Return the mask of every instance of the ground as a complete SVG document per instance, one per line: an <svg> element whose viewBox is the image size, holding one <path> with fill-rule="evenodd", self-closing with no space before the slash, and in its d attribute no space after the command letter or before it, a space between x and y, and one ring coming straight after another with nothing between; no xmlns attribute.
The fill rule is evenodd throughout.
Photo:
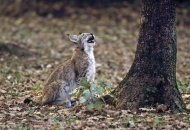
<svg viewBox="0 0 190 130"><path fill-rule="evenodd" d="M71 57L75 46L68 39L67 34L78 34L81 32L91 32L95 34L97 43L94 50L97 63L97 69L96 82L103 77L105 81L110 83L113 88L124 78L132 63L135 55L136 46L138 41L138 37L140 21L140 6L125 5L124 7L92 8L85 7L85 9L66 7L64 16L60 18L55 18L50 14L44 17L37 15L34 11L30 11L20 16L5 16L0 17L0 41L6 43L12 43L24 48L32 52L38 53L38 55L26 56L19 56L5 52L0 52L0 129L87 129L131 129L131 127L135 129L186 129L190 127L190 120L189 113L183 113L173 114L168 111L164 113L158 113L153 109L142 108L142 113L137 113L127 110L117 110L110 106L105 105L102 110L88 110L84 107L64 108L60 106L39 106L23 104L23 100L27 97L36 96L40 95L43 82L57 65ZM190 105L190 43L190 10L186 9L177 9L177 20L176 18L178 43L177 63L177 80L179 89L188 108Z"/></svg>

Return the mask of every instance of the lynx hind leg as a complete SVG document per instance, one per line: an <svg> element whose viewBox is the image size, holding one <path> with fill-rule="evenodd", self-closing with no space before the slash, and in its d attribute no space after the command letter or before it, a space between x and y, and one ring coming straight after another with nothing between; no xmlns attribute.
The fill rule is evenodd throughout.
<svg viewBox="0 0 190 130"><path fill-rule="evenodd" d="M47 105L52 105L56 100L58 96L59 90L61 86L61 84L65 83L62 81L55 81L49 84L44 86L43 90L42 103L44 105L49 104Z"/></svg>
<svg viewBox="0 0 190 130"><path fill-rule="evenodd" d="M59 85L57 82L53 82L49 84L45 86L44 86L43 90L42 101L42 105L52 105L55 100L56 100L58 91Z"/></svg>
<svg viewBox="0 0 190 130"><path fill-rule="evenodd" d="M69 93L68 95L64 88L66 87L66 83L64 81L58 80L56 81L55 81L46 86L44 86L43 94L42 103L43 105L47 104L52 105L62 105L66 107L70 107L71 105Z"/></svg>

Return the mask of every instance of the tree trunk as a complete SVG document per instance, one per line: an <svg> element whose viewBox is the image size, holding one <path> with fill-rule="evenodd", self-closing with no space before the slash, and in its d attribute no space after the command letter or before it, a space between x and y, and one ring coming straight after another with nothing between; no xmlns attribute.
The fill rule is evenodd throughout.
<svg viewBox="0 0 190 130"><path fill-rule="evenodd" d="M177 112L185 110L185 105L176 84L176 55L177 51L176 46L176 41L175 18L175 5L174 0L142 0L141 22L140 33L138 42L137 49L134 61L128 73L124 79L120 83L113 93L118 100L114 100L110 97L107 101L112 104L114 104L118 107L124 109L137 110L141 107L151 106L155 107L157 103L158 104L164 104L169 109L173 111L173 112Z"/></svg>

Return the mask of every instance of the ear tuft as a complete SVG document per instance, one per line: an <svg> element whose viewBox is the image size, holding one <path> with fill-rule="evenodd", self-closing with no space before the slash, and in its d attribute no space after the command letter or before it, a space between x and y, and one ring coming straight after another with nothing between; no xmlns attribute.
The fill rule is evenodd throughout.
<svg viewBox="0 0 190 130"><path fill-rule="evenodd" d="M78 36L77 35L69 34L68 33L69 38L72 42L77 43L78 39Z"/></svg>

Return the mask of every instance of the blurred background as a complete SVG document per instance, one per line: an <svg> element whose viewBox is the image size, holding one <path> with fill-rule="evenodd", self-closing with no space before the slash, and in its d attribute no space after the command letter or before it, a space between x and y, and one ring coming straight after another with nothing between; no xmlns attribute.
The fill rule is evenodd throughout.
<svg viewBox="0 0 190 130"><path fill-rule="evenodd" d="M81 32L91 32L95 34L97 42L95 49L95 53L97 64L97 80L101 77L103 77L115 86L123 79L130 67L133 61L138 40L140 22L141 0L0 0L0 41L5 44L10 43L37 53L41 55L24 58L6 51L6 49L1 49L1 74L6 70L19 71L23 77L39 77L37 78L32 78L33 82L29 85L29 89L38 82L42 84L52 70L60 63L71 57L74 47L72 43L68 39L67 34L71 33L74 34L78 34ZM178 42L177 76L180 83L182 82L182 87L186 86L189 87L190 79L190 0L177 0L176 19Z"/></svg>
<svg viewBox="0 0 190 130"><path fill-rule="evenodd" d="M1 5L0 8L1 14L4 15L18 16L32 11L37 13L38 15L42 16L46 16L50 14L54 16L55 17L65 16L68 14L66 8L65 10L66 7L77 8L84 8L88 7L95 8L105 8L112 7L114 6L119 8L122 7L126 7L126 4L139 5L141 2L141 0L68 0L70 1L66 0L0 0ZM186 0L176 0L178 8L189 8L190 2L190 1Z"/></svg>

